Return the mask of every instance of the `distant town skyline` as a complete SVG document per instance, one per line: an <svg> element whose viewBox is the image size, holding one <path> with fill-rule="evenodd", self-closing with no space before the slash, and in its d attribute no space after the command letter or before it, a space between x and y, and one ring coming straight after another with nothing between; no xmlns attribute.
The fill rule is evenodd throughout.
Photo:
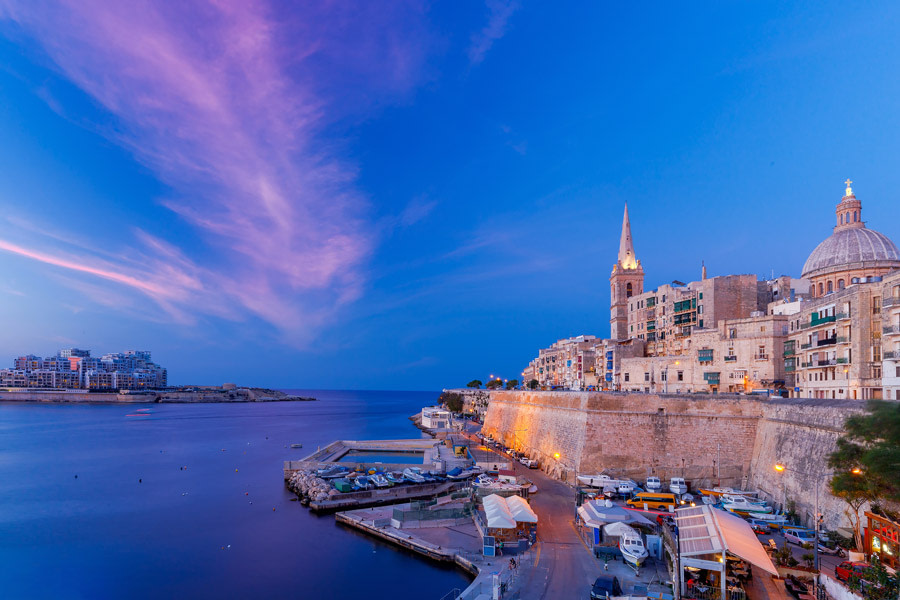
<svg viewBox="0 0 900 600"><path fill-rule="evenodd" d="M84 2L54 9L0 0L0 223L0 312L5 318L0 365L30 352L49 357L61 347L150 348L172 384L240 384L287 388L439 389L495 374L515 379L536 351L567 335L609 336L609 270L619 251L623 206L628 202L635 251L646 273L645 288L699 279L702 261L711 275L800 276L804 261L834 226L832 213L849 179L875 229L900 241L896 194L900 178L893 164L900 128L892 103L900 91L899 7L887 2L857 7L831 1L811 7L766 3L741 6L583 6L575 12L493 0L483 5L293 8L277 2L222 7Z"/></svg>

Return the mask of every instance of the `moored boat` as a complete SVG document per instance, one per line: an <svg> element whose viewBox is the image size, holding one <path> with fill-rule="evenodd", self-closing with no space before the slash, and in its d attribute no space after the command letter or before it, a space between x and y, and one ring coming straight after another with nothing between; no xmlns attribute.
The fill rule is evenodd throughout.
<svg viewBox="0 0 900 600"><path fill-rule="evenodd" d="M678 477L671 478L669 488L671 493L678 495L687 493L688 489L684 478Z"/></svg>
<svg viewBox="0 0 900 600"><path fill-rule="evenodd" d="M404 477L410 481L416 483L421 483L425 482L425 478L421 474L419 469L415 467L404 469L403 473Z"/></svg>
<svg viewBox="0 0 900 600"><path fill-rule="evenodd" d="M662 485L659 477L651 476L647 478L645 485L646 489L651 492L655 492L660 490Z"/></svg>

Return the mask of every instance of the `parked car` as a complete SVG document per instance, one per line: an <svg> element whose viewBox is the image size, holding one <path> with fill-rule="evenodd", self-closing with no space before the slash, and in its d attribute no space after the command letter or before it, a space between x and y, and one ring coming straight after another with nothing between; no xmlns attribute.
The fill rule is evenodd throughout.
<svg viewBox="0 0 900 600"><path fill-rule="evenodd" d="M600 599L606 600L615 596L623 596L621 585L617 577L608 575L602 575L595 580L591 589L590 596L591 600Z"/></svg>
<svg viewBox="0 0 900 600"><path fill-rule="evenodd" d="M858 562L843 561L839 565L835 567L835 577L839 580L845 582L853 575L855 575L861 579L865 580L865 576L871 571L872 567L866 563Z"/></svg>
<svg viewBox="0 0 900 600"><path fill-rule="evenodd" d="M792 528L794 529L785 529L784 534L786 542L793 543L799 545L807 544L807 543L811 544L815 542L815 533L811 530Z"/></svg>

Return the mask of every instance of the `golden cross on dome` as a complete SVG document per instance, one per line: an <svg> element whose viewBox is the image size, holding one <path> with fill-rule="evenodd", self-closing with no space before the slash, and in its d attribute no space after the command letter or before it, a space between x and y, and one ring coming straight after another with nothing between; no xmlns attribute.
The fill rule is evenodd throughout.
<svg viewBox="0 0 900 600"><path fill-rule="evenodd" d="M848 196L852 195L852 190L850 186L853 183L849 178L844 182L846 186L846 196Z"/></svg>

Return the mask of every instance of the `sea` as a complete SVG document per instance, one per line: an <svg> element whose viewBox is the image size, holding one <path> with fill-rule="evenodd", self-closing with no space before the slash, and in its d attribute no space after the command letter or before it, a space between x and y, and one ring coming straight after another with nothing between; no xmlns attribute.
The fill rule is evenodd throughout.
<svg viewBox="0 0 900 600"><path fill-rule="evenodd" d="M285 459L299 459L337 439L389 439L422 437L408 417L436 400L437 392L284 390L319 399L313 402L118 405L0 403L0 599L280 598L305 599L394 598L440 599L454 588L465 589L470 578L457 568L439 564L335 523L333 516L317 516L302 506L284 486L282 464Z"/></svg>

